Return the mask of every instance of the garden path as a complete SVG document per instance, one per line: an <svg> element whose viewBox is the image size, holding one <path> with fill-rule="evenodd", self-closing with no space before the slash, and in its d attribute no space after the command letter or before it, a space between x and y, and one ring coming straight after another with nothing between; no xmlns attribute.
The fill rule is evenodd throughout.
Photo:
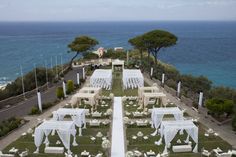
<svg viewBox="0 0 236 157"><path fill-rule="evenodd" d="M113 115L112 132L112 138L111 155L113 157L123 157L125 156L125 152L124 143L125 142L124 137L124 133L123 116L122 101L121 97L116 97L114 98Z"/></svg>

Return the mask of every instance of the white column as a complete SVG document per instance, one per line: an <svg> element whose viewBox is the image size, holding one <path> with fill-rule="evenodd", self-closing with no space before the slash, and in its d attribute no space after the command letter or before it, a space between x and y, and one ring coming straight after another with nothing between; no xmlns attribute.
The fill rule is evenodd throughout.
<svg viewBox="0 0 236 157"><path fill-rule="evenodd" d="M199 96L199 100L198 104L201 108L202 107L203 99L203 92L200 92Z"/></svg>
<svg viewBox="0 0 236 157"><path fill-rule="evenodd" d="M181 81L179 81L177 87L177 96L180 97L181 84Z"/></svg>
<svg viewBox="0 0 236 157"><path fill-rule="evenodd" d="M79 86L80 82L80 76L78 72L77 74L77 83Z"/></svg>
<svg viewBox="0 0 236 157"><path fill-rule="evenodd" d="M151 67L151 74L150 74L152 78L153 74L153 67Z"/></svg>
<svg viewBox="0 0 236 157"><path fill-rule="evenodd" d="M63 89L64 97L67 97L66 92L66 85L64 80L63 83Z"/></svg>
<svg viewBox="0 0 236 157"><path fill-rule="evenodd" d="M161 80L162 84L164 84L165 79L165 75L166 74L162 73L162 82Z"/></svg>
<svg viewBox="0 0 236 157"><path fill-rule="evenodd" d="M38 107L41 112L42 112L42 103L41 98L41 94L38 90L37 94L38 102Z"/></svg>
<svg viewBox="0 0 236 157"><path fill-rule="evenodd" d="M83 78L84 80L86 76L85 71L85 67L83 67Z"/></svg>

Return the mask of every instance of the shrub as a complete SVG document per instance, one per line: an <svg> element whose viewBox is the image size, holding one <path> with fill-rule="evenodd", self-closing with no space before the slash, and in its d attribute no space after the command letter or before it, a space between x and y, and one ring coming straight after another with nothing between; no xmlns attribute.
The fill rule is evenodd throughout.
<svg viewBox="0 0 236 157"><path fill-rule="evenodd" d="M38 108L36 107L32 107L31 111L31 115L39 114L40 112Z"/></svg>
<svg viewBox="0 0 236 157"><path fill-rule="evenodd" d="M68 80L67 83L67 93L70 94L74 91L74 84L72 80Z"/></svg>
<svg viewBox="0 0 236 157"><path fill-rule="evenodd" d="M56 91L57 98L60 99L64 98L63 88L62 87L58 87Z"/></svg>
<svg viewBox="0 0 236 157"><path fill-rule="evenodd" d="M11 131L17 128L21 125L21 120L23 119L18 119L13 117L11 118L10 118L7 120L2 121L0 124L0 137L4 136L10 132Z"/></svg>
<svg viewBox="0 0 236 157"><path fill-rule="evenodd" d="M227 116L231 114L233 111L233 102L232 100L228 100L220 99L212 98L214 99L208 99L206 103L206 106L210 112L214 115L216 113L217 116L219 116L223 114L224 113L228 114L227 115Z"/></svg>

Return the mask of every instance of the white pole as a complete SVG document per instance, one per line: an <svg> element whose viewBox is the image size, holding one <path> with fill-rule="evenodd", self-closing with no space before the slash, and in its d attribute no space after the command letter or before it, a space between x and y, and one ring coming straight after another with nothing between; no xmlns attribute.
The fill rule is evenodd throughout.
<svg viewBox="0 0 236 157"><path fill-rule="evenodd" d="M22 68L22 66L20 64L20 68L22 80L22 90L24 98L25 98L25 93L24 80Z"/></svg>
<svg viewBox="0 0 236 157"><path fill-rule="evenodd" d="M45 60L45 66L46 76L46 80L47 88L49 88L48 83L48 78L47 65L47 60Z"/></svg>
<svg viewBox="0 0 236 157"><path fill-rule="evenodd" d="M66 85L64 80L63 83L63 89L64 97L67 97L66 92Z"/></svg>
<svg viewBox="0 0 236 157"><path fill-rule="evenodd" d="M37 75L36 63L35 65L34 63L35 73L35 79L36 89L38 90Z"/></svg>
<svg viewBox="0 0 236 157"><path fill-rule="evenodd" d="M203 92L200 92L199 96L199 100L198 104L201 108L202 107L203 99Z"/></svg>
<svg viewBox="0 0 236 157"><path fill-rule="evenodd" d="M151 67L151 78L153 75L153 67Z"/></svg>
<svg viewBox="0 0 236 157"><path fill-rule="evenodd" d="M63 64L62 57L62 53L61 55L61 70L63 73Z"/></svg>
<svg viewBox="0 0 236 157"><path fill-rule="evenodd" d="M78 72L77 74L77 83L79 86L80 82L80 76Z"/></svg>
<svg viewBox="0 0 236 157"><path fill-rule="evenodd" d="M177 96L180 97L181 84L181 81L178 82L177 91Z"/></svg>
<svg viewBox="0 0 236 157"><path fill-rule="evenodd" d="M85 78L85 68L83 66L83 81Z"/></svg>
<svg viewBox="0 0 236 157"><path fill-rule="evenodd" d="M41 94L38 90L37 94L38 100L38 106L40 111L42 112L42 103L41 98Z"/></svg>
<svg viewBox="0 0 236 157"><path fill-rule="evenodd" d="M58 73L57 64L57 56L55 56L56 68L56 77L58 77Z"/></svg>
<svg viewBox="0 0 236 157"><path fill-rule="evenodd" d="M165 80L165 75L166 74L162 73L162 82L161 80L162 84L164 84Z"/></svg>
<svg viewBox="0 0 236 157"><path fill-rule="evenodd" d="M51 69L53 69L53 58L51 56Z"/></svg>
<svg viewBox="0 0 236 157"><path fill-rule="evenodd" d="M128 50L126 56L127 54L127 65L129 61L129 52Z"/></svg>

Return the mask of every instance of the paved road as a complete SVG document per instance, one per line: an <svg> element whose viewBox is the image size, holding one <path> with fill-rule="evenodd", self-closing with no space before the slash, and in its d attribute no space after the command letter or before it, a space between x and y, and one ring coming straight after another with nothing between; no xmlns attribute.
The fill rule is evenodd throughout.
<svg viewBox="0 0 236 157"><path fill-rule="evenodd" d="M20 117L28 114L33 106L37 105L37 97L35 94L35 96L30 98L23 102L21 102L9 108L0 110L0 121L7 119L14 116L15 117ZM62 86L60 82L58 85L50 88L46 91L41 94L42 98L42 103L53 102L57 99L56 96L56 89L58 86ZM75 68L67 73L65 76L65 80L73 80L76 84L76 73L79 72L81 77L82 75L82 69L80 68Z"/></svg>
<svg viewBox="0 0 236 157"><path fill-rule="evenodd" d="M171 94L166 92L163 88L159 86L160 90L166 94L168 99L175 104L180 108L182 109L186 109L186 111L190 116L195 118L199 118L199 122L208 127L208 128L212 128L215 132L219 133L220 137L229 143L234 148L236 148L236 135L234 131L232 131L232 126L231 128L229 124L219 126L217 123L213 122L208 118L207 119L203 113L198 113L195 111L189 106L188 106L182 102L176 97L172 95ZM145 82L150 85L154 85L152 84L156 82L152 80L151 80L147 75L145 78Z"/></svg>

